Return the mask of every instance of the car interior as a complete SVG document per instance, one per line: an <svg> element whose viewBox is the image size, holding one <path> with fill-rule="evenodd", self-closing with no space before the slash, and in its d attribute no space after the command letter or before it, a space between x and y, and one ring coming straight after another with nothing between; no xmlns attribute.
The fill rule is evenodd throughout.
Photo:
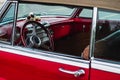
<svg viewBox="0 0 120 80"><path fill-rule="evenodd" d="M65 17L59 17L61 16L55 17L56 16L49 17L39 17L32 12L28 12L30 13L24 18L20 18L19 20L19 16L17 19L15 35L14 40L15 45L23 47L31 48L35 49L51 51L57 53L59 53L74 57L81 57L81 55L90 53L88 49L87 53L83 53L85 49L88 45L90 45L91 32L92 18L80 17L79 15L81 14L76 14L75 17L71 17L67 19L69 20L64 20ZM104 47L103 44L104 43L106 43L103 41L106 41L110 39L112 41L110 37L111 37L112 33L120 29L120 23L119 21L105 20L98 20L96 30L96 34L95 41L96 39L95 46L97 46L101 48L100 49L99 51L96 47L95 50L95 56L102 57L101 55L105 54L106 53L110 53L110 52L107 52L103 53L101 49L105 49L108 48L106 45L110 47L109 43L110 44L114 42L118 39L119 41L119 38L115 38L115 39L113 42L104 44ZM3 41L9 42L13 39L11 39L12 32L13 22L9 22L5 23L4 18L2 19L3 23L1 21L0 28L0 39ZM51 23L44 21L42 21L42 18L49 18L47 19L53 18L55 21L55 18L61 19L63 18L63 20L63 21L56 23L58 22ZM80 7L77 12L82 12L83 8ZM102 45L99 45L96 43L102 44ZM112 50L111 52L115 51L116 50ZM97 55L98 53L100 55L99 56ZM87 15L89 14L85 13L83 14L87 14ZM115 44L118 44L118 40L117 43ZM111 49L113 47L112 45ZM84 57L84 56L82 57L85 59ZM10 13L9 11L8 13ZM115 48L117 48L116 46ZM90 58L86 58L88 59ZM118 60L117 58L116 60ZM46 16L46 13L45 14Z"/></svg>

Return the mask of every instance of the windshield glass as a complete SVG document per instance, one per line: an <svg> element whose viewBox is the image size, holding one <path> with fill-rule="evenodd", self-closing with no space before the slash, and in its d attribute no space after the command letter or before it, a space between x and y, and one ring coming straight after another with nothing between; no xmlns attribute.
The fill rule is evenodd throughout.
<svg viewBox="0 0 120 80"><path fill-rule="evenodd" d="M31 12L32 12L38 16L67 16L65 17L69 16L67 17L71 16L75 8L73 7L68 7L70 6L66 7L68 6L63 6L59 5L61 6L57 5L53 5L41 4L29 4L21 3L20 5L19 3L18 15L19 19L21 17L25 17Z"/></svg>

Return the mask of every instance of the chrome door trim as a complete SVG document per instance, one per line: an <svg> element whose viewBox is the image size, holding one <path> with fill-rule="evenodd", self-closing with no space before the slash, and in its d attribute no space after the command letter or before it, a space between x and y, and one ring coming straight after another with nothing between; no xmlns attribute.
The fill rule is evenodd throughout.
<svg viewBox="0 0 120 80"><path fill-rule="evenodd" d="M14 16L13 26L12 33L12 40L11 38L12 42L11 40L12 47L14 45L15 35L15 33L16 29L15 31L16 27L17 18L18 10L18 1L14 1L15 5Z"/></svg>
<svg viewBox="0 0 120 80"><path fill-rule="evenodd" d="M25 47L13 46L2 44L0 42L0 51L10 52L11 54L15 54L29 57L34 58L45 60L55 62L69 65L79 67L85 68L89 68L89 61L80 59L73 58L65 56L61 56L56 54L54 54L54 52L43 51L34 49L26 48ZM58 54L60 54L59 52Z"/></svg>
<svg viewBox="0 0 120 80"><path fill-rule="evenodd" d="M113 61L114 62L108 62L108 61L93 59L95 60L92 60L91 64L91 68L94 69L96 69L109 72L120 74L120 61L119 63L119 64L118 64Z"/></svg>
<svg viewBox="0 0 120 80"><path fill-rule="evenodd" d="M98 8L96 7L93 8L93 13L92 26L91 34L90 43L90 54L89 55L91 60L94 56L93 52L94 54L94 50L95 38L96 29L97 19L97 12Z"/></svg>

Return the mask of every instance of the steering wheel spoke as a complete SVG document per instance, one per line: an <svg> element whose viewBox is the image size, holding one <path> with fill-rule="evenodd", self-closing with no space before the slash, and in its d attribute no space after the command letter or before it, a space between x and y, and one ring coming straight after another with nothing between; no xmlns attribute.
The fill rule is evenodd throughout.
<svg viewBox="0 0 120 80"><path fill-rule="evenodd" d="M37 48L42 47L40 48L46 49L52 51L54 50L54 45L53 40L50 33L48 29L43 26L43 25L38 22L34 21L28 21L30 22L26 22L23 27L21 31L21 38L23 45L23 46L28 47ZM45 37L44 39L43 41L43 37ZM27 33L26 31L27 28ZM47 45L45 44L48 43Z"/></svg>
<svg viewBox="0 0 120 80"><path fill-rule="evenodd" d="M36 33L37 25L35 24L33 24L33 30L32 34L34 35L38 34Z"/></svg>

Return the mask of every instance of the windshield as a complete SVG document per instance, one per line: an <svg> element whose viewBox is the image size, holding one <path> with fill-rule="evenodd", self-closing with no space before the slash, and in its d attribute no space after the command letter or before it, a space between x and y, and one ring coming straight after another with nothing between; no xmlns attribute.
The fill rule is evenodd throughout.
<svg viewBox="0 0 120 80"><path fill-rule="evenodd" d="M60 5L54 5L40 4L29 4L21 3L20 5L19 3L18 14L19 19L21 17L25 17L31 12L32 12L38 16L64 16L68 17L71 16L75 8L74 7L60 6L62 5L58 6Z"/></svg>

